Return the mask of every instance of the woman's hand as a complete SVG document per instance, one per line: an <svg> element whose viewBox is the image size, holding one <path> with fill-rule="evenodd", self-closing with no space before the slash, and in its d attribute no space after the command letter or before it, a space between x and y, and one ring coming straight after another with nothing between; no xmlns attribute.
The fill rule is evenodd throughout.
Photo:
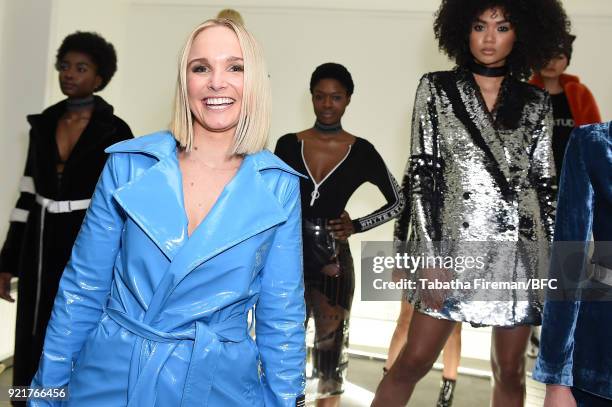
<svg viewBox="0 0 612 407"><path fill-rule="evenodd" d="M550 384L546 386L546 393L544 403L544 407L576 407L577 405L575 398L574 398L570 387L559 385L550 385Z"/></svg>
<svg viewBox="0 0 612 407"><path fill-rule="evenodd" d="M10 285L12 276L10 273L6 272L0 272L0 298L1 298L11 303L15 301L11 296L10 293Z"/></svg>
<svg viewBox="0 0 612 407"><path fill-rule="evenodd" d="M344 210L339 219L333 219L328 222L328 226L327 228L331 233L334 238L340 240L347 240L349 236L354 233L354 229L351 218L347 212Z"/></svg>

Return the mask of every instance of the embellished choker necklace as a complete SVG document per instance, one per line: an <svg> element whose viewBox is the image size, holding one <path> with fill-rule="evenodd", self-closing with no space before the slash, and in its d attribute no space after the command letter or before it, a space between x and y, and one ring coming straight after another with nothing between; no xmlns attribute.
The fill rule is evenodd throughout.
<svg viewBox="0 0 612 407"><path fill-rule="evenodd" d="M471 61L468 63L468 67L471 72L478 75L489 77L501 77L506 75L508 71L507 66L495 67L487 67L478 63L475 61Z"/></svg>
<svg viewBox="0 0 612 407"><path fill-rule="evenodd" d="M317 120L316 122L315 120L314 128L318 130L323 133L336 133L341 131L342 130L342 126L340 122L330 125L323 124L321 123Z"/></svg>
<svg viewBox="0 0 612 407"><path fill-rule="evenodd" d="M93 94L89 96L84 98L68 98L66 107L68 111L78 111L92 108L94 104L94 99Z"/></svg>

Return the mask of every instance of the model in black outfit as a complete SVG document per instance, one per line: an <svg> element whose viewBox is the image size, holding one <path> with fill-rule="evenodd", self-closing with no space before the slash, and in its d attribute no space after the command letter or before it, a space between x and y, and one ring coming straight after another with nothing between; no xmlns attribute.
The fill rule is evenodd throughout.
<svg viewBox="0 0 612 407"><path fill-rule="evenodd" d="M275 153L296 170L309 177L301 180L301 191L303 226L305 295L308 316L313 315L315 322L315 342L312 356L313 377L317 382L317 405L338 405L347 366L348 325L354 289L354 276L353 263L347 239L351 234L366 231L394 218L400 213L405 203L400 188L372 144L343 130L340 121L353 92L354 87L350 73L340 64L328 63L320 66L313 73L310 86L314 110L317 120L314 127L298 133L286 134L278 140ZM387 201L386 205L366 216L352 220L344 208L353 193L366 181L377 186Z"/></svg>
<svg viewBox="0 0 612 407"><path fill-rule="evenodd" d="M28 386L37 368L47 325L62 272L69 258L72 247L107 156L103 149L115 143L132 137L132 132L126 123L113 114L113 107L93 93L104 88L116 70L116 57L114 47L97 34L78 32L65 38L58 51L56 63L61 89L68 98L48 108L40 114L27 116L31 126L28 152L24 174L20 184L21 194L11 215L9 231L0 255L0 297L11 301L9 283L12 276L19 277L19 283L13 383L20 386Z"/></svg>

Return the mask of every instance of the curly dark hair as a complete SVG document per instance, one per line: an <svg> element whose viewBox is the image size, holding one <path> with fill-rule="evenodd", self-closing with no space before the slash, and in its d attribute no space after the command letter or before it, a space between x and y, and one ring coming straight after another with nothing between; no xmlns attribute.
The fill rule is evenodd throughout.
<svg viewBox="0 0 612 407"><path fill-rule="evenodd" d="M575 41L576 37L575 35L568 34L564 42L560 45L560 51L562 55L565 55L568 61L568 66L571 61L572 56L573 52L573 42Z"/></svg>
<svg viewBox="0 0 612 407"><path fill-rule="evenodd" d="M84 53L88 55L96 66L96 73L101 77L102 81L101 85L95 91L101 91L110 81L117 69L117 58L115 50L112 44L106 41L103 37L96 33L92 32L82 32L78 31L65 37L56 54L56 69L58 69L61 61L67 53L72 51Z"/></svg>
<svg viewBox="0 0 612 407"><path fill-rule="evenodd" d="M507 60L507 65L511 74L521 78L527 78L532 70L536 71L543 67L552 58L559 54L559 46L564 43L570 27L570 23L564 10L559 0L443 0L435 16L434 31L439 44L439 48L460 66L466 65L472 58L469 45L469 37L473 21L485 10L497 6L503 10L506 18L510 21L515 30L517 38L512 51Z"/></svg>
<svg viewBox="0 0 612 407"><path fill-rule="evenodd" d="M325 63L317 67L312 74L310 82L310 92L312 93L314 88L321 79L334 79L341 83L345 88L349 97L354 93L354 84L350 72L341 64L329 62L331 63Z"/></svg>

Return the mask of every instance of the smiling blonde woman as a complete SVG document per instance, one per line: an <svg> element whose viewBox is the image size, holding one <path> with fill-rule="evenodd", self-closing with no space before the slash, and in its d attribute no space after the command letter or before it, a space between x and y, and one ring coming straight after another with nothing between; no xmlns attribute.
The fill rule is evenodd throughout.
<svg viewBox="0 0 612 407"><path fill-rule="evenodd" d="M172 129L114 145L72 253L72 257L63 274L34 387L70 386L69 406L212 406L251 405L295 406L303 402L305 347L299 187L298 174L263 148L269 123L269 91L265 69L257 44L245 29L228 20L210 20L197 27L188 38L180 58L175 112ZM247 315L254 310L256 322L256 341L248 335ZM37 399L31 405L59 405L59 402Z"/></svg>

